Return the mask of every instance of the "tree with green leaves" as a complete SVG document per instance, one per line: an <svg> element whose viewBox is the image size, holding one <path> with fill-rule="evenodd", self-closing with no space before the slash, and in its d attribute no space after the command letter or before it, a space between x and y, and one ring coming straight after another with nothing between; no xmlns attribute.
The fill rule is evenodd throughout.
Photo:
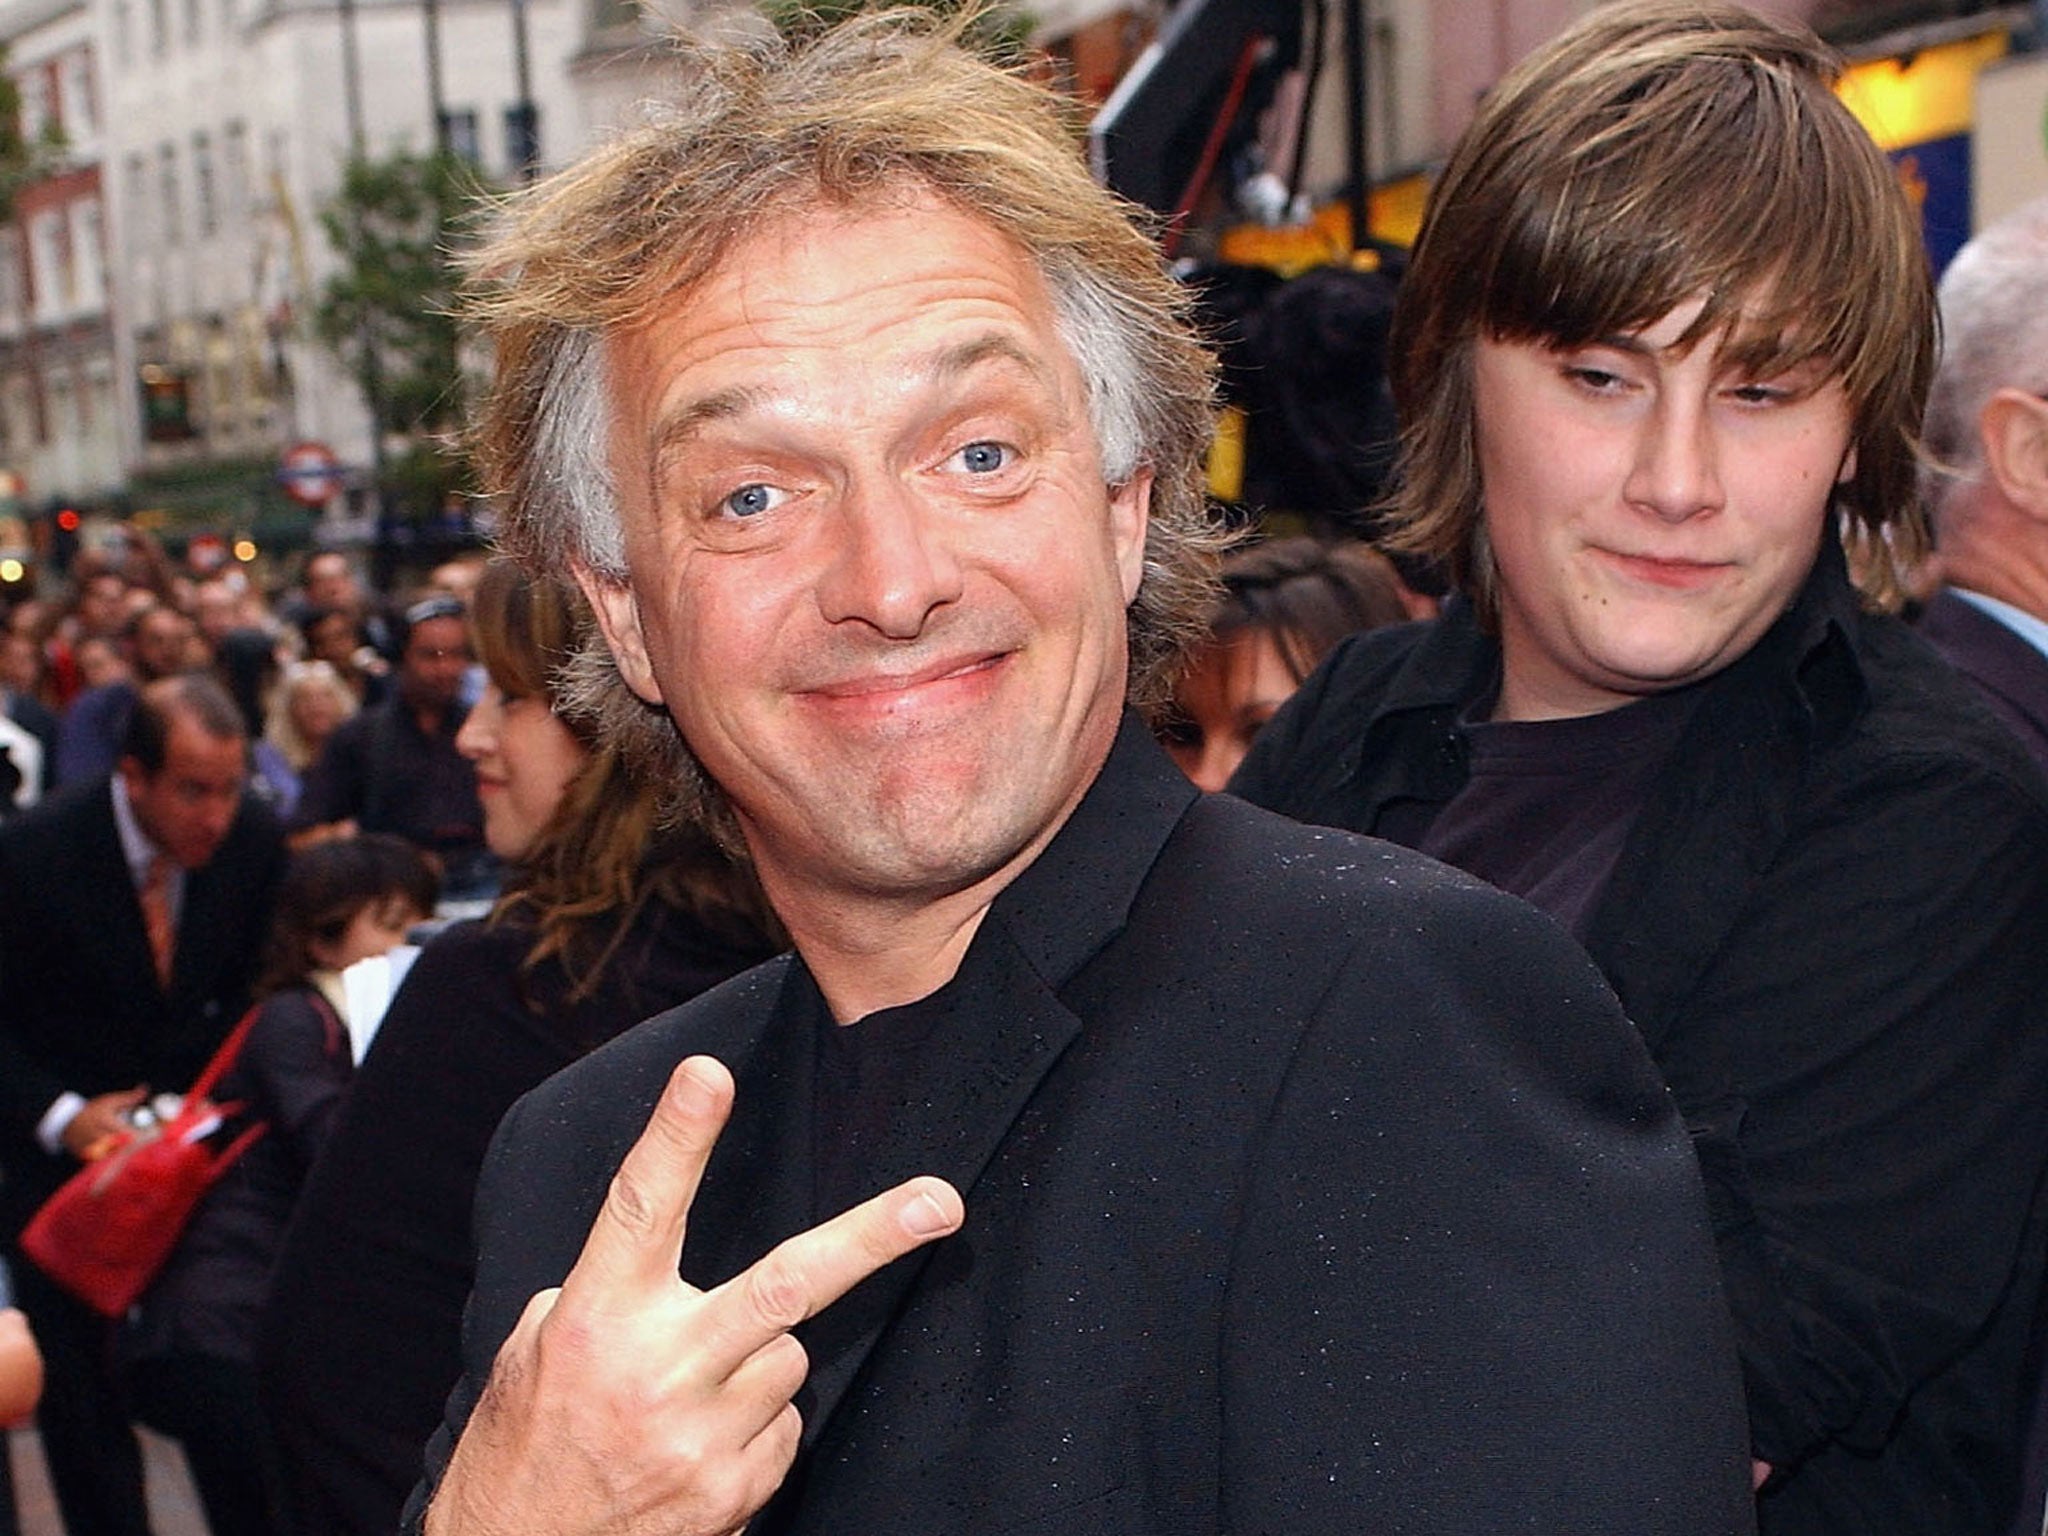
<svg viewBox="0 0 2048 1536"><path fill-rule="evenodd" d="M379 159L355 158L346 165L340 191L321 213L321 224L342 265L322 291L315 318L318 336L337 354L360 387L382 438L400 437L408 447L384 467L381 490L396 498L399 507L422 517L436 514L449 495L467 488L466 466L456 439L465 397L459 330L453 315L456 278L449 256L451 243L462 238L486 191L472 166L455 155L401 151Z"/></svg>

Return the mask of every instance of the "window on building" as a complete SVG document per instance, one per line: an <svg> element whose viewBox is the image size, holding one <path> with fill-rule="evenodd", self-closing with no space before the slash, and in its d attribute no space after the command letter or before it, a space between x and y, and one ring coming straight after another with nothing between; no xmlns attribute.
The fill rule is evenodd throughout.
<svg viewBox="0 0 2048 1536"><path fill-rule="evenodd" d="M17 85L20 102L20 122L23 136L30 144L39 141L54 120L54 104L52 100L52 78L46 66L38 64L27 69L18 77Z"/></svg>
<svg viewBox="0 0 2048 1536"><path fill-rule="evenodd" d="M33 216L28 226L34 318L40 324L55 324L70 312L73 285L64 216L59 209L47 209Z"/></svg>
<svg viewBox="0 0 2048 1536"><path fill-rule="evenodd" d="M261 195L267 204L283 195L284 190L292 185L289 175L291 145L289 131L281 128L270 131L266 140L264 175Z"/></svg>
<svg viewBox="0 0 2048 1536"><path fill-rule="evenodd" d="M183 221L176 151L175 145L167 143L160 146L158 153L159 196L160 202L158 227L162 244L168 247L179 245L183 239Z"/></svg>
<svg viewBox="0 0 2048 1536"><path fill-rule="evenodd" d="M98 198L86 197L73 202L69 212L69 243L74 285L75 306L80 312L95 313L105 308L104 232L101 206Z"/></svg>
<svg viewBox="0 0 2048 1536"><path fill-rule="evenodd" d="M161 58L167 53L169 40L169 23L167 7L168 0L148 0L149 10L149 39L151 56Z"/></svg>
<svg viewBox="0 0 2048 1536"><path fill-rule="evenodd" d="M133 61L133 20L131 0L112 0L112 30L113 56L116 67L124 71L130 67Z"/></svg>
<svg viewBox="0 0 2048 1536"><path fill-rule="evenodd" d="M193 178L195 197L196 233L199 239L210 239L218 230L218 203L211 141L206 133L194 135L192 147Z"/></svg>
<svg viewBox="0 0 2048 1536"><path fill-rule="evenodd" d="M238 121L228 124L223 134L222 151L221 204L223 218L232 225L238 225L247 218L251 208L248 153L248 135L246 123Z"/></svg>
<svg viewBox="0 0 2048 1536"><path fill-rule="evenodd" d="M19 451L43 443L44 437L37 399L26 378L16 378L7 384L5 392L10 443Z"/></svg>
<svg viewBox="0 0 2048 1536"><path fill-rule="evenodd" d="M201 0L184 0L184 31L185 41L188 46L196 45L201 41L202 31L202 15Z"/></svg>
<svg viewBox="0 0 2048 1536"><path fill-rule="evenodd" d="M480 166L482 162L478 115L473 109L446 110L443 115L444 139L450 153L474 166Z"/></svg>
<svg viewBox="0 0 2048 1536"><path fill-rule="evenodd" d="M538 108L531 102L510 104L504 111L504 127L507 169L514 179L520 179L524 173L540 164Z"/></svg>
<svg viewBox="0 0 2048 1536"><path fill-rule="evenodd" d="M79 47L66 54L60 65L60 118L69 141L76 147L97 138L99 125L89 49Z"/></svg>
<svg viewBox="0 0 2048 1536"><path fill-rule="evenodd" d="M19 235L13 227L0 228L0 330L14 332L19 330L24 320L22 284L20 267L21 249Z"/></svg>
<svg viewBox="0 0 2048 1536"><path fill-rule="evenodd" d="M126 238L131 249L144 252L157 244L152 215L147 159L139 151L128 155L124 161L121 188L123 214L127 228Z"/></svg>
<svg viewBox="0 0 2048 1536"><path fill-rule="evenodd" d="M95 363L88 368L85 398L89 403L89 409L81 413L90 421L111 424L114 419L114 402L113 381L110 369L104 363Z"/></svg>

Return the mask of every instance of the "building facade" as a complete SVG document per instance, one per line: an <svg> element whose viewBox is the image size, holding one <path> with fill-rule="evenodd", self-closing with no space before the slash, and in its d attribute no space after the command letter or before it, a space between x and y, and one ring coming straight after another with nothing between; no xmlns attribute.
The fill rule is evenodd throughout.
<svg viewBox="0 0 2048 1536"><path fill-rule="evenodd" d="M45 499L97 501L118 493L125 479L128 427L118 359L104 193L104 114L92 16L87 0L45 0L11 9L6 62L21 102L21 137L30 148L35 171L14 190L11 219L0 230L0 466L19 476L29 504Z"/></svg>
<svg viewBox="0 0 2048 1536"><path fill-rule="evenodd" d="M439 139L497 185L515 180L528 159L557 164L583 148L593 130L585 97L617 111L614 57L636 78L648 70L649 49L628 50L609 0L0 0L0 31L31 139L49 122L51 150L0 232L0 463L25 475L31 504L126 497L134 508L178 483L191 503L215 502L230 523L286 447L308 439L327 443L359 477L373 460L369 415L354 382L314 332L313 315L339 261L320 223L352 153L427 152Z"/></svg>

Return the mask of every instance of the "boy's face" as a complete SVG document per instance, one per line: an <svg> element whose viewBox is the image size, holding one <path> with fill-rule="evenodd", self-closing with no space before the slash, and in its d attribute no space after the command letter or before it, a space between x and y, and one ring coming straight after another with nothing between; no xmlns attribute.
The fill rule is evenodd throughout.
<svg viewBox="0 0 2048 1536"><path fill-rule="evenodd" d="M1476 437L1487 529L1497 569L1503 676L1497 719L1541 719L1592 714L1709 677L1747 652L1792 602L1814 564L1834 488L1854 473L1850 404L1839 381L1815 365L1772 377L1752 377L1727 359L1719 335L1680 351L1676 343L1700 308L1693 300L1642 330L1571 349L1481 337L1473 358Z"/></svg>

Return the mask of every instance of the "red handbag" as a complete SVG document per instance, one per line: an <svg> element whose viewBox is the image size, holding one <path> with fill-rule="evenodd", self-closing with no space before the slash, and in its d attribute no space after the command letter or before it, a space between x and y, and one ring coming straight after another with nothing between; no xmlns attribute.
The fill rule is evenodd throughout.
<svg viewBox="0 0 2048 1536"><path fill-rule="evenodd" d="M107 1153L82 1167L49 1197L22 1232L20 1246L42 1271L69 1293L105 1317L123 1316L164 1266L201 1198L269 1127L263 1121L245 1128L224 1147L214 1148L209 1139L225 1117L242 1106L209 1104L211 1090L236 1058L260 1011L252 1007L228 1036L187 1093L181 1111L166 1123L123 1133Z"/></svg>

